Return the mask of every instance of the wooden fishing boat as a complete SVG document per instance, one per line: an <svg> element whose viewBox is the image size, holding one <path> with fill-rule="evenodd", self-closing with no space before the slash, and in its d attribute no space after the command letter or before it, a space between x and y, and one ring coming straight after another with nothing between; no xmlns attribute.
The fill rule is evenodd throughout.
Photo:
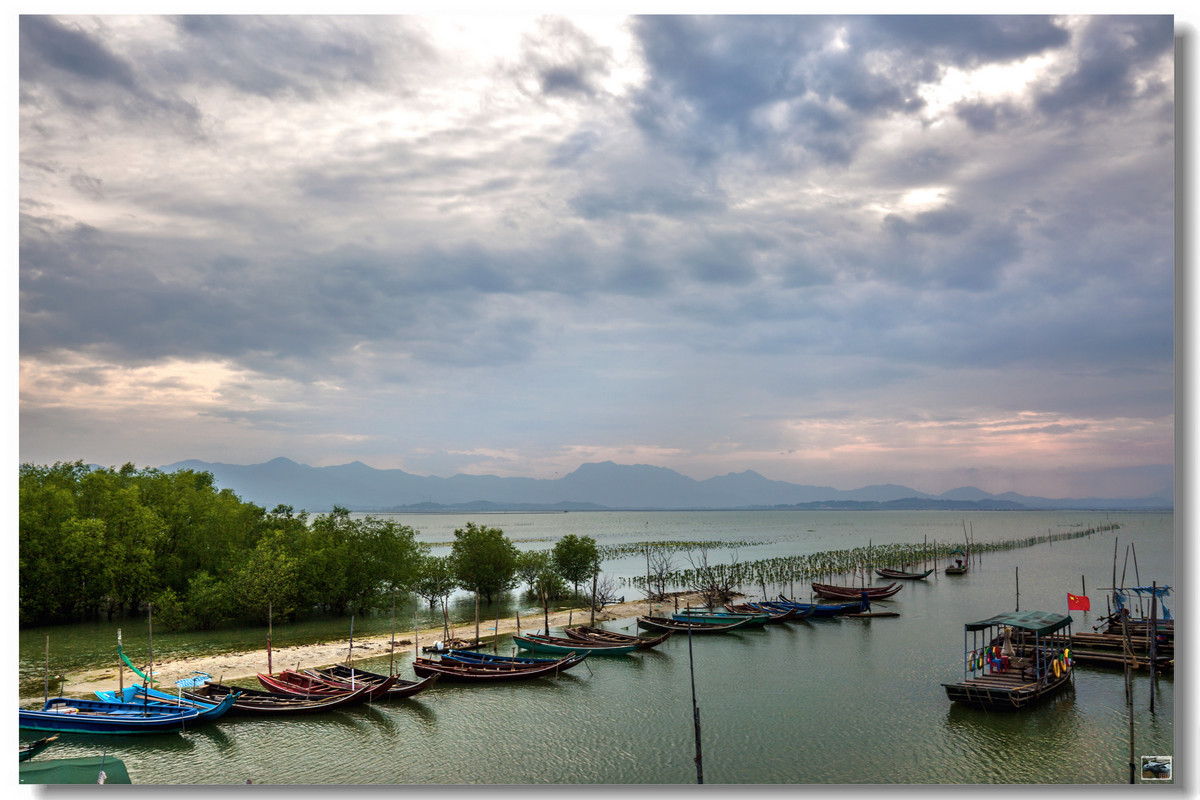
<svg viewBox="0 0 1200 800"><path fill-rule="evenodd" d="M1070 650L1071 616L1047 612L1030 611L1005 613L964 625L963 680L942 685L951 701L988 710L1015 710L1027 707L1045 699L1062 689L1071 681L1073 666Z"/></svg>
<svg viewBox="0 0 1200 800"><path fill-rule="evenodd" d="M19 762L23 762L32 758L46 749L58 739L58 734L38 739L28 743L20 744L19 749Z"/></svg>
<svg viewBox="0 0 1200 800"><path fill-rule="evenodd" d="M807 612L814 617L831 617L861 611L863 605L861 599L851 602L825 604L803 603L790 600L780 595L780 600L764 603L765 606L782 610L793 607L799 607L803 612Z"/></svg>
<svg viewBox="0 0 1200 800"><path fill-rule="evenodd" d="M800 608L792 608L781 611L772 610L755 603L747 603L735 604L725 603L724 607L731 613L738 614L757 614L768 613L767 624L778 624L792 620L802 613Z"/></svg>
<svg viewBox="0 0 1200 800"><path fill-rule="evenodd" d="M533 666L541 666L559 661L558 657L542 657L490 654L475 651L455 651L448 653L442 654L441 659L470 664L482 663L514 665L518 668Z"/></svg>
<svg viewBox="0 0 1200 800"><path fill-rule="evenodd" d="M369 698L370 687L364 687L356 691L317 697L307 699L299 695L272 692L225 685L220 683L209 682L182 692L185 697L196 700L214 702L234 692L240 693L229 713L260 717L271 717L315 713L351 706L365 702Z"/></svg>
<svg viewBox="0 0 1200 800"><path fill-rule="evenodd" d="M644 615L637 618L637 626L641 629L659 631L679 632L686 635L689 631L693 634L721 633L745 628L750 619L745 618L725 623L708 623L695 620L686 620L682 621L671 618Z"/></svg>
<svg viewBox="0 0 1200 800"><path fill-rule="evenodd" d="M672 618L678 621L695 621L721 624L741 619L745 621L744 627L762 627L771 619L771 613L739 614L724 612L719 612L700 609L684 609L673 614Z"/></svg>
<svg viewBox="0 0 1200 800"><path fill-rule="evenodd" d="M197 718L196 722L204 722L216 720L228 712L240 696L240 692L233 692L216 702L198 701L178 695L174 695L152 688L147 691L145 686L136 684L121 691L95 691L97 698L104 701L140 704L144 703L170 708L196 708L200 713Z"/></svg>
<svg viewBox="0 0 1200 800"><path fill-rule="evenodd" d="M760 613L767 613L772 615L772 622L776 619L775 615L788 614L795 610L795 614L786 621L803 621L813 616L818 606L811 604L791 604L773 603L769 601L764 602L756 602L741 604L747 607L755 609Z"/></svg>
<svg viewBox="0 0 1200 800"><path fill-rule="evenodd" d="M459 638L455 638L444 641L436 641L433 645L420 647L423 653L438 654L453 650L465 650L474 649L483 646L484 642L480 640L470 641Z"/></svg>
<svg viewBox="0 0 1200 800"><path fill-rule="evenodd" d="M564 628L564 632L570 638L582 641L590 641L602 643L623 644L634 644L640 650L653 648L667 640L672 635L671 631L667 631L658 636L645 637L617 632L595 627L584 625Z"/></svg>
<svg viewBox="0 0 1200 800"><path fill-rule="evenodd" d="M393 678L391 685L382 695L377 695L371 699L388 699L410 697L434 685L439 677L435 675L415 681L411 681L394 676L388 676L338 664L327 668L305 670L306 673L344 691L356 689L369 684L378 686L387 681L389 677Z"/></svg>
<svg viewBox="0 0 1200 800"><path fill-rule="evenodd" d="M964 551L957 549L948 554L955 559L956 564L948 565L943 572L948 575L958 575L965 574L969 568L969 561Z"/></svg>
<svg viewBox="0 0 1200 800"><path fill-rule="evenodd" d="M898 617L900 612L892 611L864 611L848 613L841 615L847 618L857 618L864 619L879 618Z"/></svg>
<svg viewBox="0 0 1200 800"><path fill-rule="evenodd" d="M287 694L293 694L304 697L339 695L351 690L344 686L332 685L327 681L302 672L286 669L274 675L265 675L260 672L257 676L260 682L267 690ZM378 699L386 694L398 679L398 676L384 676L384 680L365 684L368 689L367 699L372 700Z"/></svg>
<svg viewBox="0 0 1200 800"><path fill-rule="evenodd" d="M440 675L441 680L449 681L485 684L537 679L546 676L555 676L581 663L588 657L589 653L570 655L547 664L534 666L526 665L495 663L463 663L447 659L435 660L418 657L413 660L413 668L418 676Z"/></svg>
<svg viewBox="0 0 1200 800"><path fill-rule="evenodd" d="M811 583L814 594L825 599L844 600L860 600L864 590L871 601L886 599L896 594L903 588L903 584L893 582L887 586L881 587L861 587L843 586L819 583Z"/></svg>
<svg viewBox="0 0 1200 800"><path fill-rule="evenodd" d="M934 569L930 568L922 572L910 572L885 568L878 568L874 571L881 577L892 579L915 580L923 580L929 575L933 573Z"/></svg>
<svg viewBox="0 0 1200 800"><path fill-rule="evenodd" d="M185 725L194 722L200 711L194 708L171 708L139 703L121 703L61 697L49 698L41 710L19 709L19 727L33 730L101 734L130 734L181 732Z"/></svg>
<svg viewBox="0 0 1200 800"><path fill-rule="evenodd" d="M630 653L638 649L637 644L621 644L579 641L568 637L560 637L537 634L513 634L513 642L522 649L537 652L556 654L564 654L585 652L600 655L622 655Z"/></svg>

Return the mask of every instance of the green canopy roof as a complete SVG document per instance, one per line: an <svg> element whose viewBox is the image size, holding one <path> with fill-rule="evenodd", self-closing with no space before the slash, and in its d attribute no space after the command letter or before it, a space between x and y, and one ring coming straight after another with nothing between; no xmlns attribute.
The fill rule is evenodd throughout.
<svg viewBox="0 0 1200 800"><path fill-rule="evenodd" d="M1055 632L1071 624L1072 618L1068 615L1036 611L1002 613L987 619L966 624L966 630L975 631L995 626L1006 625L1012 627L1031 631L1042 636Z"/></svg>
<svg viewBox="0 0 1200 800"><path fill-rule="evenodd" d="M120 760L111 756L88 756L72 758L33 760L19 763L19 778L21 784L97 784L102 770L105 774L105 784L130 784L131 780L124 763Z"/></svg>

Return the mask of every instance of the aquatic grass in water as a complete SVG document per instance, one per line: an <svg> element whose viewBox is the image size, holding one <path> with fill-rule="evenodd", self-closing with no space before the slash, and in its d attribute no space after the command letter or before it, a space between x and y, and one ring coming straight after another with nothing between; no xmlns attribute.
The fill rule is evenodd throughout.
<svg viewBox="0 0 1200 800"><path fill-rule="evenodd" d="M965 549L962 542L936 542L891 543L750 561L692 567L671 571L666 576L666 584L673 588L690 588L713 579L739 586L760 586L766 595L766 585L781 586L796 582L850 575L880 567L894 568L917 563L949 559L954 550ZM1119 529L1120 524L1112 523L1065 532L972 543L969 549L972 556L1082 538ZM617 548L629 553L641 553L663 544L670 549L686 551L738 547L736 542L676 542L666 543L634 543ZM647 592L647 576L638 575L621 578L621 584ZM744 541L743 546L764 543Z"/></svg>

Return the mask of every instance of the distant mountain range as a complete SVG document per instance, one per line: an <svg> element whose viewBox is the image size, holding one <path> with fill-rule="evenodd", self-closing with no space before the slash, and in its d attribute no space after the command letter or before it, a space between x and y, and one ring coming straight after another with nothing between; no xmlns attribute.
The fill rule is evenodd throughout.
<svg viewBox="0 0 1200 800"><path fill-rule="evenodd" d="M328 511L336 505L357 511L518 511L740 509L920 509L973 510L1072 509L1111 510L1173 509L1173 487L1147 497L1118 499L1105 498L1051 499L1008 493L993 495L973 487L958 488L936 496L892 483L845 490L771 480L751 470L697 481L665 468L646 465L620 465L610 462L584 464L568 475L554 479L514 478L461 474L447 478L414 475L397 469L376 469L359 462L327 467L310 467L281 457L262 464L238 465L188 460L161 467L166 471L185 469L210 472L218 486L269 510L281 504L312 512Z"/></svg>

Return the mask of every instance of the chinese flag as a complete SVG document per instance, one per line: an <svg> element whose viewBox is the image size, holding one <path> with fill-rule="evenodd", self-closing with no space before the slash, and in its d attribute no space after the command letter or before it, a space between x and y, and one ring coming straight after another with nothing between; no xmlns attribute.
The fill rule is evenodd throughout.
<svg viewBox="0 0 1200 800"><path fill-rule="evenodd" d="M1075 595L1068 592L1068 610L1077 610L1086 611L1090 610L1090 601L1088 597L1084 595Z"/></svg>

